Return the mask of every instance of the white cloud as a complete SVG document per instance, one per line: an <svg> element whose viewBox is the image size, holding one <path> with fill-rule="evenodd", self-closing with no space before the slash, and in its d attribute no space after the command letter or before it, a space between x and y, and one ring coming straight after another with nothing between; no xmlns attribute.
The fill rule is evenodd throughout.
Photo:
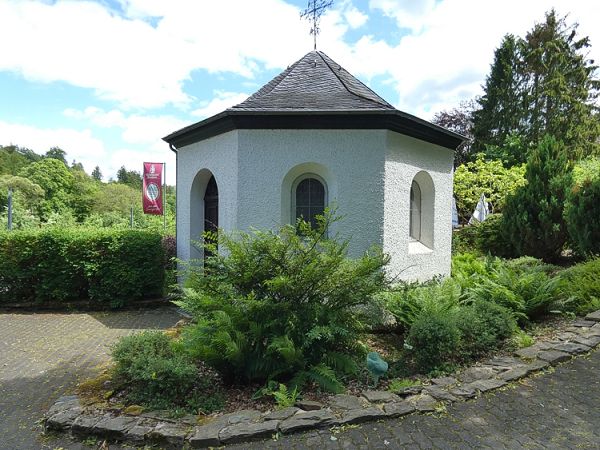
<svg viewBox="0 0 600 450"><path fill-rule="evenodd" d="M424 27L427 15L431 13L435 5L435 0L370 0L369 5L371 9L380 9L386 15L395 19L399 28L408 28L415 32L419 31Z"/></svg>
<svg viewBox="0 0 600 450"><path fill-rule="evenodd" d="M213 99L209 101L201 103L199 108L190 113L194 116L203 119L219 113L232 106L239 104L248 98L248 94L232 92L216 91L215 90Z"/></svg>
<svg viewBox="0 0 600 450"><path fill-rule="evenodd" d="M267 68L280 68L309 48L309 37L305 30L306 25L299 20L299 9L280 0L264 0L258 3L238 0L224 0L209 2L176 0L164 1L129 0L124 2L127 16L122 17L100 4L89 1L58 1L52 4L39 1L3 0L0 4L0 42L12 44L3 46L0 69L19 73L29 80L48 82L59 80L81 87L93 89L101 98L116 101L123 107L158 107L168 104L186 106L194 97L183 90L183 83L195 69L203 69L212 73L231 72L251 78L263 65ZM147 19L158 17L154 27Z"/></svg>
<svg viewBox="0 0 600 450"><path fill-rule="evenodd" d="M64 115L71 118L84 119L88 120L95 125L104 128L118 128L122 130L122 138L124 142L131 144L155 144L158 142L167 145L160 139L168 134L189 124L188 122L168 115L161 115L155 116L151 115L131 114L126 114L120 110L115 110L105 111L100 108L90 106L81 111L69 108L64 111Z"/></svg>
<svg viewBox="0 0 600 450"><path fill-rule="evenodd" d="M70 164L73 159L82 163L88 174L100 162L106 157L108 153L102 141L92 135L89 129L77 130L64 128L52 129L44 129L22 124L0 121L0 144L5 145L13 144L32 149L39 154L43 154L52 147L58 146L67 153L66 158Z"/></svg>

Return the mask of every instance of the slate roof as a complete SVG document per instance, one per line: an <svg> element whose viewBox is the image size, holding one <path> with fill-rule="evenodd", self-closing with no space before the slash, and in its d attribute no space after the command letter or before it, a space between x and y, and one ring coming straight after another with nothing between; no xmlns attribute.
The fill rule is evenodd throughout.
<svg viewBox="0 0 600 450"><path fill-rule="evenodd" d="M396 109L373 91L321 51L311 51L269 82L243 102L216 115L177 131L163 138L174 149L236 129L387 129L455 150L465 138L458 134Z"/></svg>
<svg viewBox="0 0 600 450"><path fill-rule="evenodd" d="M272 80L245 101L230 109L236 110L251 111L340 111L363 110L394 110L392 106L321 51L311 51Z"/></svg>

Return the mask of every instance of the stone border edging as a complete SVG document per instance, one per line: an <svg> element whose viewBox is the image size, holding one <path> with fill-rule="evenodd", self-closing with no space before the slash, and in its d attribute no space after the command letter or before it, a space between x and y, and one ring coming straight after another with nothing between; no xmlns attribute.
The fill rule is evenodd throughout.
<svg viewBox="0 0 600 450"><path fill-rule="evenodd" d="M430 385L409 387L398 395L385 391L364 391L360 397L342 394L333 397L327 406L317 402L305 401L298 402L297 406L265 413L253 410L243 410L220 416L205 424L200 425L182 420L176 421L145 414L134 416L111 411L87 411L81 405L77 396L60 397L45 416L45 430L66 431L77 437L93 436L136 444L158 444L180 449L186 442L193 448L204 448L270 437L277 433L285 434L310 429L356 424L373 420L398 417L417 412L434 412L441 402L449 403L499 388L535 372L568 360L574 356L588 352L600 344L600 309L574 322L552 340L540 341L531 346L516 351L513 356L497 356L467 369L453 377L432 378Z"/></svg>

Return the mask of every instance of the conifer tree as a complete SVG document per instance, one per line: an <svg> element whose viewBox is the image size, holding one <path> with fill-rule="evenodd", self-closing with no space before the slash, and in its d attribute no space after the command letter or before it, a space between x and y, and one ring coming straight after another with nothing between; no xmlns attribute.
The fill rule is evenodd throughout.
<svg viewBox="0 0 600 450"><path fill-rule="evenodd" d="M511 242L517 255L529 255L551 261L558 259L567 240L567 231L563 215L566 194L572 181L571 167L564 144L550 136L545 136L536 148L532 149L528 162L525 175L528 184L521 187L511 196L507 200L503 215L503 229L509 242Z"/></svg>
<svg viewBox="0 0 600 450"><path fill-rule="evenodd" d="M526 162L528 151L538 146L545 135L554 136L566 146L569 159L573 160L598 152L598 138L600 134L600 123L596 101L600 92L600 81L596 77L597 66L586 55L591 44L588 37L577 37L577 24L568 25L565 17L560 17L552 10L547 13L543 22L535 25L525 38L517 38L511 35L505 36L500 47L496 51L490 74L486 80L484 94L478 101L481 108L473 113L475 151L484 151L488 157L502 159L510 165Z"/></svg>

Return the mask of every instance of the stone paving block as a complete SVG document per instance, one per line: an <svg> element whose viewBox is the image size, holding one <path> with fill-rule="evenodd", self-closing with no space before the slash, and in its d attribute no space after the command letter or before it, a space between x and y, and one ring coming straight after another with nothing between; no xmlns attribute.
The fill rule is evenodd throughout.
<svg viewBox="0 0 600 450"><path fill-rule="evenodd" d="M228 420L221 417L201 426L196 426L193 430L189 440L191 447L196 448L215 447L221 444L219 437L220 431L228 425Z"/></svg>
<svg viewBox="0 0 600 450"><path fill-rule="evenodd" d="M585 319L591 321L596 322L600 322L600 310L597 310L597 311L590 313L585 316Z"/></svg>
<svg viewBox="0 0 600 450"><path fill-rule="evenodd" d="M465 383L469 383L478 380L489 379L495 376L497 372L494 368L486 366L475 366L467 369L458 376L461 382Z"/></svg>
<svg viewBox="0 0 600 450"><path fill-rule="evenodd" d="M76 418L73 422L71 426L71 434L79 436L87 436L91 434L95 425L105 417L103 415L89 414L82 414Z"/></svg>
<svg viewBox="0 0 600 450"><path fill-rule="evenodd" d="M407 398L406 402L407 401L413 405L417 411L422 412L430 412L435 411L437 404L437 400L430 395L426 394L420 394L418 395Z"/></svg>
<svg viewBox="0 0 600 450"><path fill-rule="evenodd" d="M526 376L531 372L527 367L517 367L501 373L497 375L497 378L509 382L517 380Z"/></svg>
<svg viewBox="0 0 600 450"><path fill-rule="evenodd" d="M567 353L574 354L578 354L585 353L591 350L591 347L584 345L576 343L565 342L557 345L553 346L553 349Z"/></svg>
<svg viewBox="0 0 600 450"><path fill-rule="evenodd" d="M537 359L533 361L529 363L528 363L526 367L532 372L548 368L550 365L550 363L546 361L539 359Z"/></svg>
<svg viewBox="0 0 600 450"><path fill-rule="evenodd" d="M521 358L528 359L533 359L537 358L539 353L543 350L539 348L540 347L533 345L535 346L526 347L515 351L515 354Z"/></svg>
<svg viewBox="0 0 600 450"><path fill-rule="evenodd" d="M256 410L241 410L233 413L225 414L221 416L221 420L225 420L230 425L247 422L258 421L261 417L261 413Z"/></svg>
<svg viewBox="0 0 600 450"><path fill-rule="evenodd" d="M600 336L594 336L592 335L588 337L585 337L581 335L579 335L573 339L573 342L585 345L591 348L593 348L599 345L600 345Z"/></svg>
<svg viewBox="0 0 600 450"><path fill-rule="evenodd" d="M388 391L366 391L361 394L366 400L372 403L386 403L391 402L400 401L400 397Z"/></svg>
<svg viewBox="0 0 600 450"><path fill-rule="evenodd" d="M151 440L160 444L166 444L172 446L179 447L183 446L186 437L188 433L188 428L181 425L165 422L159 422L149 434Z"/></svg>
<svg viewBox="0 0 600 450"><path fill-rule="evenodd" d="M441 386L448 386L456 384L458 381L456 378L447 376L445 377L441 377L433 378L430 380L433 384Z"/></svg>
<svg viewBox="0 0 600 450"><path fill-rule="evenodd" d="M268 421L255 423L253 422L244 422L229 426L221 430L219 434L219 440L223 443L227 444L252 440L264 437L270 437L277 432L279 421L275 420L270 420Z"/></svg>
<svg viewBox="0 0 600 450"><path fill-rule="evenodd" d="M384 405L384 411L388 417L397 417L412 413L416 410L415 406L409 402L405 400L405 401L390 403Z"/></svg>
<svg viewBox="0 0 600 450"><path fill-rule="evenodd" d="M135 426L141 420L135 417L121 416L115 417L105 417L95 424L92 431L94 433L110 439L124 439L129 430Z"/></svg>
<svg viewBox="0 0 600 450"><path fill-rule="evenodd" d="M376 407L369 407L367 408L363 408L346 411L338 421L338 424L342 425L347 424L356 424L378 419L386 416L386 413L382 410Z"/></svg>
<svg viewBox="0 0 600 450"><path fill-rule="evenodd" d="M308 411L299 413L279 423L279 428L283 433L287 433L310 428L316 428L326 426L335 423L336 419L331 412L324 410L317 411Z"/></svg>
<svg viewBox="0 0 600 450"><path fill-rule="evenodd" d="M450 389L450 393L455 396L463 398L471 398L476 396L477 392L475 389L470 386L465 384L460 386L456 387Z"/></svg>
<svg viewBox="0 0 600 450"><path fill-rule="evenodd" d="M481 392L485 392L499 388L506 385L506 381L498 379L489 379L485 380L478 380L473 382L469 384L470 387L475 389Z"/></svg>
<svg viewBox="0 0 600 450"><path fill-rule="evenodd" d="M156 424L148 420L142 419L129 430L125 438L128 441L138 444L144 442L149 434L154 428Z"/></svg>
<svg viewBox="0 0 600 450"><path fill-rule="evenodd" d="M298 412L300 408L294 407L289 407L274 411L263 415L263 420L284 420L292 416Z"/></svg>
<svg viewBox="0 0 600 450"><path fill-rule="evenodd" d="M323 404L319 402L307 400L300 400L295 403L295 406L305 411L310 411L319 410L324 408Z"/></svg>
<svg viewBox="0 0 600 450"><path fill-rule="evenodd" d="M329 402L330 407L335 410L349 410L362 408L368 406L368 404L364 398L351 395L341 394L333 396Z"/></svg>
<svg viewBox="0 0 600 450"><path fill-rule="evenodd" d="M546 350L538 353L538 358L542 360L546 361L552 364L556 364L561 362L568 361L571 357L571 355L567 353L555 350Z"/></svg>
<svg viewBox="0 0 600 450"><path fill-rule="evenodd" d="M438 385L432 385L430 386L426 386L424 389L427 394L431 396L438 401L455 401L458 399L448 391L448 389Z"/></svg>
<svg viewBox="0 0 600 450"><path fill-rule="evenodd" d="M583 327L587 328L591 327L596 324L596 321L589 320L583 319L578 319L573 322L572 326L577 327Z"/></svg>
<svg viewBox="0 0 600 450"><path fill-rule="evenodd" d="M50 430L59 431L65 430L70 428L72 424L77 417L82 414L82 410L80 407L76 407L76 408L64 410L52 416L46 420L45 425L46 429Z"/></svg>
<svg viewBox="0 0 600 450"><path fill-rule="evenodd" d="M526 365L523 361L518 358L510 356L498 356L490 359L485 362L486 365L492 366L496 366L502 369L507 368L511 368L511 369L516 367Z"/></svg>

